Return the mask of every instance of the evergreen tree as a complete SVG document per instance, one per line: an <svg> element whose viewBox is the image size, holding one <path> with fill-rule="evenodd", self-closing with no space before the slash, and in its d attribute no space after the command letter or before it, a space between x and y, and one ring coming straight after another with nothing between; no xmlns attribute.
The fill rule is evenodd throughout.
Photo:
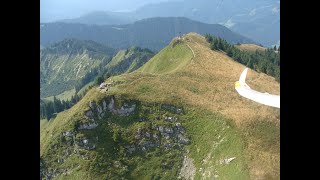
<svg viewBox="0 0 320 180"><path fill-rule="evenodd" d="M213 39L213 37L209 34L205 34L205 38L207 42L212 43Z"/></svg>
<svg viewBox="0 0 320 180"><path fill-rule="evenodd" d="M96 85L100 85L103 81L104 83L104 79L103 76L98 76L97 78L96 76L95 83Z"/></svg>
<svg viewBox="0 0 320 180"><path fill-rule="evenodd" d="M277 53L274 51L277 50L276 46L272 47L274 48L268 48L263 52L256 50L254 53L250 52L242 51L230 44L225 40L220 38L213 38L212 42L210 44L210 48L213 50L221 50L227 53L227 55L234 59L236 61L240 63L248 66L248 67L261 72L265 73L274 77L279 81L280 79L280 72L279 68L280 64L280 51ZM279 45L278 49L279 51L280 47ZM207 37L209 37L208 34Z"/></svg>
<svg viewBox="0 0 320 180"><path fill-rule="evenodd" d="M55 95L53 98L53 111L54 113L59 112L59 106L58 101Z"/></svg>
<svg viewBox="0 0 320 180"><path fill-rule="evenodd" d="M53 110L53 104L50 100L47 104L46 102L45 109L45 113L46 111L45 116L48 121L49 119L50 121L51 116L52 118Z"/></svg>

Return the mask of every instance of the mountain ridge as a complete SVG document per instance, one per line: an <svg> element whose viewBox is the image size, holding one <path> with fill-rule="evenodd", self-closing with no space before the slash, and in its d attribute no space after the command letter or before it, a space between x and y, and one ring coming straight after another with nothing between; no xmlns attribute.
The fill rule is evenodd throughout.
<svg viewBox="0 0 320 180"><path fill-rule="evenodd" d="M232 0L206 0L196 1L185 0L181 1L172 1L147 4L131 12L101 12L94 18L86 14L78 18L68 21L90 24L124 24L151 17L186 17L193 20L211 24L220 24L234 31L268 47L277 45L280 40L280 1L274 0L255 1L251 0L245 2ZM112 19L119 19L117 22ZM120 19L126 19L124 21ZM101 17L105 14L103 18Z"/></svg>
<svg viewBox="0 0 320 180"><path fill-rule="evenodd" d="M95 25L73 24L63 23L44 23L40 29L40 44L44 46L66 38L72 38L92 40L105 45L119 49L124 49L134 45L137 46L150 49L154 51L158 51L167 45L173 37L178 36L180 31L183 34L191 32L196 32L203 35L207 33L226 39L229 43L255 43L255 42L239 34L233 32L224 26L216 24L207 24L191 20L186 18L174 17L161 17L157 18L151 18L138 21L132 24L122 25L105 25L101 26Z"/></svg>
<svg viewBox="0 0 320 180"><path fill-rule="evenodd" d="M93 80L93 79L104 71L110 74L111 73L119 74L127 71L131 72L141 66L153 56L153 54L150 50L138 48L129 48L130 55L124 58L112 67L108 66L108 63L112 63L113 57L118 53L117 50L95 42L90 40L80 40L72 38L68 39L65 39L41 50L40 51L40 73L41 97L45 97L57 95L60 95L78 86L79 83L85 81ZM69 95L77 92L73 91L68 93ZM105 69L106 65L109 67Z"/></svg>
<svg viewBox="0 0 320 180"><path fill-rule="evenodd" d="M72 108L58 114L56 118L45 124L41 130L40 145L40 160L42 177L59 178L72 178L87 177L96 179L107 178L111 179L128 178L147 178L170 179L178 176L196 178L255 179L259 178L278 179L280 174L279 159L280 146L279 141L279 109L268 107L262 105L240 97L234 89L234 85L245 66L228 57L222 52L211 50L203 37L194 33L190 33L180 38L175 38L166 48L161 51L139 69L133 72L111 77L104 81L111 85L105 90L94 87ZM279 93L279 84L271 77L264 74L249 70L247 80L248 85L258 90L262 89L274 94ZM190 160L192 169L189 177L182 168L185 161L184 157ZM158 61L162 61L167 65L168 69L158 65ZM188 53L184 57L172 55ZM176 49L179 53L173 53Z"/></svg>

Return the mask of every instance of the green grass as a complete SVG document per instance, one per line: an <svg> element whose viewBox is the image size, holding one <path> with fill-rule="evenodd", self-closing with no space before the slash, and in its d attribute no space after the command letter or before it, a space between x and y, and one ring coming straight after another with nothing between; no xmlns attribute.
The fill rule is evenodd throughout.
<svg viewBox="0 0 320 180"><path fill-rule="evenodd" d="M94 85L94 81L90 82L84 86L79 90L77 94L79 95L85 92L87 88L89 88L90 85Z"/></svg>
<svg viewBox="0 0 320 180"><path fill-rule="evenodd" d="M88 161L72 156L66 160L62 166L55 163L57 157L62 156L63 152L66 148L59 140L59 138L53 138L49 144L59 144L60 148L59 152L50 148L43 152L47 158L52 155L51 168L64 168L69 169L80 164L82 170L76 171L69 177L79 177L78 172L83 175L81 172L85 171L87 176L94 178L118 179L122 177L129 179L176 179L179 173L184 154L184 150L174 149L170 151L166 151L161 148L157 148L146 153L139 151L129 156L125 155L124 144L135 142L132 135L138 128L147 129L156 124L162 125L170 123L163 120L159 121L154 118L164 113L170 116L177 116L166 110L161 109L159 105L140 102L135 101L138 105L136 113L127 117L114 116L110 112L105 120L99 120L99 127L94 130L85 130L77 133L77 137L86 137L92 139L98 136L100 141L94 141L98 148L94 151L90 151L85 153L87 157L91 157L92 161ZM210 178L214 174L208 175L208 172L215 172L223 179L248 179L247 163L244 157L244 143L242 137L230 120L225 119L224 117L198 108L186 108L186 115L178 115L178 121L186 128L188 136L192 142L187 148L190 151L189 156L194 159L194 163L197 169L195 179L201 179L202 175L199 171L200 168L204 169L204 174ZM59 123L60 130L52 134L59 134L71 127L73 123L59 114L53 123ZM234 157L235 155L236 159L228 165L221 165L217 164L220 159ZM128 102L127 97L121 97L125 99L117 99L118 103ZM148 120L144 122L138 122L139 117L146 117ZM72 119L74 121L82 117L75 114ZM115 141L113 133L117 133L120 135ZM120 162L120 167L113 166L115 162ZM77 104L75 108L84 108L85 106ZM208 158L208 163L203 163L203 159ZM225 139L220 144L218 143L221 139ZM91 90L88 96L93 95ZM98 163L100 167L96 167Z"/></svg>
<svg viewBox="0 0 320 180"><path fill-rule="evenodd" d="M171 44L155 56L137 72L112 77L116 85L106 93L99 92L96 88L92 88L83 98L83 99L70 109L60 113L46 128L41 130L40 144L41 158L47 159L53 168L70 168L82 165L68 177L90 179L176 179L185 153L192 159L196 169L195 179L213 179L217 174L219 179L279 179L279 135L279 127L274 121L278 111L261 105L257 105L243 99L236 94L233 83L239 76L238 70L241 73L243 67L224 56L201 46L206 41L189 44L196 54L194 59L191 51L184 42L175 45L173 49ZM121 117L109 114L106 119L100 121L97 129L78 132L77 139L82 136L93 138L99 135L98 148L93 151L84 152L90 160L73 157L68 158L63 165L56 163L57 157L61 156L66 147L59 141L59 136L62 132L74 130L77 123L84 121L83 114L89 109L88 105L90 101L99 102L113 94L117 100L116 104L133 101L138 102L137 112L127 117ZM134 142L134 133L138 128L149 129L153 124L163 125L169 122L155 120L157 116L165 113L172 115L170 111L166 111L160 108L160 103L168 103L185 108L185 114L178 117L179 121L184 126L191 141L184 149L168 151L158 148L146 153L141 152L125 155L124 145ZM272 91L276 91L278 86L274 82L270 83L268 78L261 77L257 83L253 83L264 87L268 86ZM229 165L222 165L218 161L233 157L237 157ZM138 122L138 117L145 117L149 120L145 122ZM194 39L202 37L192 35ZM195 62L190 66L191 59ZM147 113L151 110L153 114ZM178 60L182 65L177 63ZM203 72L201 68L205 68Z"/></svg>
<svg viewBox="0 0 320 180"><path fill-rule="evenodd" d="M48 122L48 120L46 119L41 119L40 122L40 128L45 127L45 126Z"/></svg>
<svg viewBox="0 0 320 180"><path fill-rule="evenodd" d="M110 62L111 63L108 63L106 67L109 68L111 68L115 66L119 63L125 59L125 50L120 50L112 59Z"/></svg>
<svg viewBox="0 0 320 180"><path fill-rule="evenodd" d="M140 151L127 158L124 148L124 143L130 143L134 142L133 138L132 133L136 132L138 128L148 129L152 131L150 128L154 122L154 117L166 112L159 109L159 106L142 105L138 102L136 102L138 106L136 113L128 117L122 117L110 114L112 113L107 114L107 118L99 121L99 126L94 130L90 130L78 131L77 138L86 137L97 143L97 149L94 151L90 151L86 152L86 156L91 158L91 162L77 158L73 155L66 159L63 165L57 164L57 158L63 156L63 152L69 148L59 141L59 136L62 132L71 131L73 122L70 122L71 119L75 123L81 119L81 116L75 115L70 119L65 119L65 114L59 114L56 119L52 121L52 126L54 123L56 127L60 127L62 129L56 129L52 131L48 128L41 131L42 135L49 131L49 134L54 134L52 138L43 135L41 140L42 146L42 156L51 168L71 169L78 165L81 165L81 170L89 173L91 178L97 178L118 179L122 177L126 177L130 179L148 179L152 177L162 177L162 179L174 179L174 178L178 172L182 157L180 150L173 150L169 152L163 150L152 150L145 153ZM145 117L151 121L143 122L139 122L138 120L140 116ZM146 109L153 110L157 114L151 114L147 113ZM119 133L120 137L118 139L114 139L114 133ZM59 151L56 150L51 146L55 144L59 146ZM114 167L115 162L120 162L120 167ZM95 137L99 137L99 141L95 141ZM77 177L78 175L74 174L70 177ZM73 107L77 109L82 107ZM96 168L98 164L100 168ZM166 124L168 122L161 122ZM141 163L142 159L144 163Z"/></svg>
<svg viewBox="0 0 320 180"><path fill-rule="evenodd" d="M84 53L71 56L67 55L60 55L49 53L41 54L40 70L42 73L42 78L46 79L46 82L41 84L41 97L47 97L54 94L60 94L64 92L64 91L68 91L74 87L75 83L78 81L94 68L98 67L102 63L103 58L94 59L88 56L90 55L85 52Z"/></svg>
<svg viewBox="0 0 320 180"><path fill-rule="evenodd" d="M248 163L245 157L245 141L242 137L241 132L238 131L233 122L220 115L196 108L188 109L188 113L185 118L184 123L187 128L187 132L192 136L192 142L189 148L190 154L189 156L194 159L194 163L197 169L195 179L213 179L214 175L218 175L219 179L249 179ZM220 165L219 160L234 157L237 158L227 165ZM201 167L203 171L199 171Z"/></svg>
<svg viewBox="0 0 320 180"><path fill-rule="evenodd" d="M170 45L164 48L143 66L136 71L159 74L170 73L171 73L175 72L190 63L191 59L193 56L192 52L184 42L182 42L175 45L172 49L172 46Z"/></svg>
<svg viewBox="0 0 320 180"><path fill-rule="evenodd" d="M75 95L75 90L74 88L69 90L63 92L63 93L56 95L56 98L60 100L65 100L63 101L71 100L71 97ZM54 96L50 96L45 98L44 99L48 100L53 101Z"/></svg>
<svg viewBox="0 0 320 180"><path fill-rule="evenodd" d="M126 72L132 72L133 69L137 67L138 63L136 60L131 63L133 64L131 64Z"/></svg>

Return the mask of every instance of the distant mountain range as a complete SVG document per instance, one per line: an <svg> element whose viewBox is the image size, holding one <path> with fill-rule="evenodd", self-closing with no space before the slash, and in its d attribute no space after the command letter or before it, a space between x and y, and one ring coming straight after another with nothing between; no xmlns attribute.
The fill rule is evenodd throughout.
<svg viewBox="0 0 320 180"><path fill-rule="evenodd" d="M138 20L154 17L186 17L201 22L213 24L221 24L240 34L250 38L257 42L267 46L276 45L280 39L280 1L276 0L245 0L247 1L239 0L200 0L196 1L190 0L182 0L180 1L171 1L145 5L132 12L93 12L74 19L64 20L58 21L61 22L104 25L117 24L125 24L132 23Z"/></svg>
<svg viewBox="0 0 320 180"><path fill-rule="evenodd" d="M45 97L59 94L67 90L73 89L76 84L88 73L95 68L97 68L101 63L105 61L109 61L116 52L115 49L106 47L92 41L82 41L75 39L66 39L62 41L55 43L48 47L44 48L40 51L40 77L41 97Z"/></svg>
<svg viewBox="0 0 320 180"><path fill-rule="evenodd" d="M164 47L170 42L172 38L178 36L180 32L183 34L191 32L195 32L203 35L209 33L213 35L224 39L231 43L257 43L252 40L230 30L222 25L216 24L207 24L181 17L159 17L157 18L150 18L137 21L133 24L121 25L91 25L71 23L63 23L59 22L53 23L44 23L40 25L40 44L45 46L52 43L68 38L73 38L85 40L92 40L97 42L114 48L123 49L133 46L137 46L150 49L154 51L158 51Z"/></svg>
<svg viewBox="0 0 320 180"><path fill-rule="evenodd" d="M118 74L135 70L140 67L152 57L154 53L147 49L143 49L138 47L131 47L127 49L118 51L112 48L110 48L92 41L86 41L75 39L65 39L40 50L40 76L41 96L42 98L61 94L72 89L77 86L83 87L86 84L94 80L97 75L101 75L103 71L110 74Z"/></svg>
<svg viewBox="0 0 320 180"><path fill-rule="evenodd" d="M128 24L133 22L137 20L136 19L131 17L124 13L115 13L111 12L95 11L97 12L92 12L84 15L80 17L72 19L67 19L59 20L58 22L72 23L76 23L92 25L113 25Z"/></svg>

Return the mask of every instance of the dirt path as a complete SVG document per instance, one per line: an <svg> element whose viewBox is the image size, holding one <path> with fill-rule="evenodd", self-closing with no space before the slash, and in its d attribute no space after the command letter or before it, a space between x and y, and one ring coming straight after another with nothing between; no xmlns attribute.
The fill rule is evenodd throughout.
<svg viewBox="0 0 320 180"><path fill-rule="evenodd" d="M193 50L189 45L187 42L187 45L191 50L193 54L193 58L195 58L195 54Z"/></svg>

